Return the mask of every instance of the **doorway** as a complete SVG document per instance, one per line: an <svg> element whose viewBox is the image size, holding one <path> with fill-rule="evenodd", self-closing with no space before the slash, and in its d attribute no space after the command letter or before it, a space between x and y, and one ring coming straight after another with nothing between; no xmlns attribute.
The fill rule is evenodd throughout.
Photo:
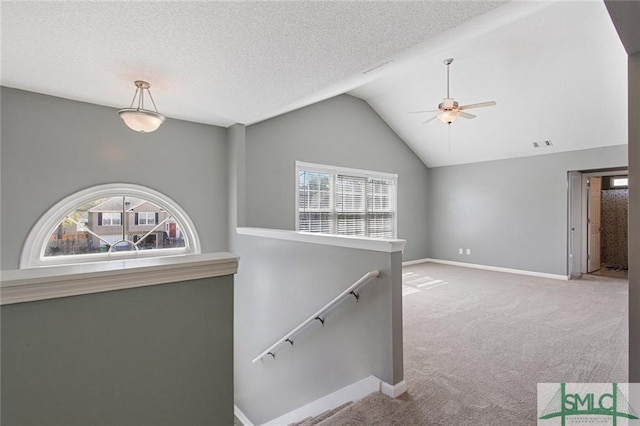
<svg viewBox="0 0 640 426"><path fill-rule="evenodd" d="M628 170L624 168L616 169L585 171L573 171L568 173L569 185L568 209L569 213L568 240L568 275L574 278L579 277L583 274L593 274L627 278L628 271Z"/></svg>

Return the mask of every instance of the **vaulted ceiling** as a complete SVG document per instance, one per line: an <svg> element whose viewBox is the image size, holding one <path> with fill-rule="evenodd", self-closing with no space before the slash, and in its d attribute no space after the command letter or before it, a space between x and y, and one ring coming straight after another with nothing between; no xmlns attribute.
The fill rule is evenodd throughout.
<svg viewBox="0 0 640 426"><path fill-rule="evenodd" d="M545 152L569 150L626 143L626 56L602 2L411 1L407 2L188 2L51 2L3 1L1 6L2 42L2 85L114 107L127 107L134 92L133 80L149 80L159 110L170 117L223 126L239 123L251 124L345 92L366 100L427 165L436 166L544 153L530 143L550 139L554 145ZM459 119L450 126L438 121L422 124L430 115L406 114L411 110L434 109L446 94L445 68L442 59L455 57L451 70L451 94L463 104L496 99L498 106L477 110L476 120Z"/></svg>
<svg viewBox="0 0 640 426"><path fill-rule="evenodd" d="M436 46L425 46L424 51L413 55L414 61L409 61L384 75L351 91L354 95L364 98L429 167L534 155L623 144L627 143L627 57L603 2L528 3L526 13L521 4L514 3L494 11L495 19L470 22L459 27L457 36L440 39ZM468 120L460 118L450 125L437 120L424 124L434 113L408 114L409 110L434 110L446 95L446 68L442 61L446 58L455 58L450 67L451 96L459 100L461 105L492 100L498 102L495 107L469 110L478 117ZM513 5L511 14L502 14L508 7ZM551 141L551 146L546 148L545 141ZM542 146L535 149L534 142Z"/></svg>

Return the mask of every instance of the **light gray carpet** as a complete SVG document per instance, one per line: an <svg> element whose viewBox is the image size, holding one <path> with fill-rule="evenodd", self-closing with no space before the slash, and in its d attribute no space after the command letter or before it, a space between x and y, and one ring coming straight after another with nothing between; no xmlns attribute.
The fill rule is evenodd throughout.
<svg viewBox="0 0 640 426"><path fill-rule="evenodd" d="M581 280L563 281L427 263L404 268L404 373L409 389L408 393L395 400L376 392L318 424L326 425L536 425L536 384L547 382L626 382L628 378L628 281L615 278L587 276Z"/></svg>
<svg viewBox="0 0 640 426"><path fill-rule="evenodd" d="M307 418L299 422L293 423L288 426L314 426L331 417L345 408L354 403L350 401L339 406L333 409L328 410L324 412L317 416Z"/></svg>

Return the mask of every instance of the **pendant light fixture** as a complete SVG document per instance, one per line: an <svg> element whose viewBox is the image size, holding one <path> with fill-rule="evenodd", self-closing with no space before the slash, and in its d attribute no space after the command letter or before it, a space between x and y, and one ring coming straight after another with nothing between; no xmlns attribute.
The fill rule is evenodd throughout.
<svg viewBox="0 0 640 426"><path fill-rule="evenodd" d="M134 82L136 89L133 99L129 108L125 108L118 110L119 116L130 129L142 133L148 133L157 130L165 120L165 117L157 111L157 108L150 92L150 84L145 81L138 80ZM153 105L155 111L144 109L144 95L145 89ZM133 108L135 103L137 98L137 107Z"/></svg>

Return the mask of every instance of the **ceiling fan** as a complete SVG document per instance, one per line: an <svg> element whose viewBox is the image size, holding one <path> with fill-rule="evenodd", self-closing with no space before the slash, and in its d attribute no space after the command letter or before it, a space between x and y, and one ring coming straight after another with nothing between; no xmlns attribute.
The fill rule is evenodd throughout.
<svg viewBox="0 0 640 426"><path fill-rule="evenodd" d="M438 106L438 110L413 111L409 113L415 113L436 112L437 114L428 120L423 122L422 124L427 123L437 118L449 125L459 117L470 119L474 118L477 116L466 112L467 109L495 106L497 102L493 101L490 101L460 106L457 101L450 97L449 90L449 67L453 61L453 58L448 58L443 61L447 68L447 96Z"/></svg>

